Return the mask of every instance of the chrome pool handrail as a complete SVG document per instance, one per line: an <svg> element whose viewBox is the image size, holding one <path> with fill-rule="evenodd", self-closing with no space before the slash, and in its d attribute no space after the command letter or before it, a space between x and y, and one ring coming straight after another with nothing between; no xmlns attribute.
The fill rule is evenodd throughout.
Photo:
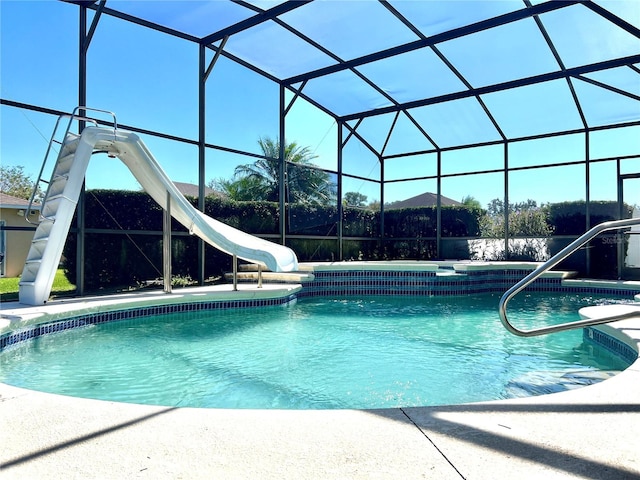
<svg viewBox="0 0 640 480"><path fill-rule="evenodd" d="M528 337L552 333L572 329L611 322L640 316L640 312L629 312L617 315L582 320L526 330L520 329L510 323L507 316L507 304L511 299L539 277L562 261L599 234L605 231L624 228L640 224L640 217L627 219L603 222L597 225L586 232L505 292L499 301L499 313L502 324L509 332L517 336Z"/></svg>

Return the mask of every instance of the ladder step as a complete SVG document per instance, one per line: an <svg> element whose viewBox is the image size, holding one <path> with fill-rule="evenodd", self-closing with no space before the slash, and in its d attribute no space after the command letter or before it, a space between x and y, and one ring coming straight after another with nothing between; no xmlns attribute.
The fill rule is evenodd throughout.
<svg viewBox="0 0 640 480"><path fill-rule="evenodd" d="M57 212L57 207L51 206L50 205L48 209L46 206L44 210L41 214L41 222L44 221L54 223L56 218Z"/></svg>
<svg viewBox="0 0 640 480"><path fill-rule="evenodd" d="M59 182L68 180L69 171L66 168L65 171L60 171L60 169L56 169L52 176L51 183L61 183Z"/></svg>
<svg viewBox="0 0 640 480"><path fill-rule="evenodd" d="M47 225L51 226L54 222L55 220L55 216L54 218L48 217L45 216L41 213L39 217L39 221L38 225ZM36 233L37 235L37 230Z"/></svg>
<svg viewBox="0 0 640 480"><path fill-rule="evenodd" d="M60 155L57 161L55 168L56 171L60 169L63 165L65 169L66 168L69 168L67 164L72 163L75 156L75 150L74 152L68 153L64 155Z"/></svg>
<svg viewBox="0 0 640 480"><path fill-rule="evenodd" d="M42 243L47 243L49 239L49 235L38 238L34 238L32 241L32 245L38 245Z"/></svg>
<svg viewBox="0 0 640 480"><path fill-rule="evenodd" d="M58 163L62 161L67 161L73 159L75 154L75 149L71 150L72 151L67 151L66 146L65 147L58 156L58 160L57 158Z"/></svg>
<svg viewBox="0 0 640 480"><path fill-rule="evenodd" d="M64 176L56 177L49 187L49 198L53 199L58 196L63 195L65 188L67 184L67 180Z"/></svg>
<svg viewBox="0 0 640 480"><path fill-rule="evenodd" d="M49 235L50 231L46 232L43 232L43 234L33 238L31 244L36 246L45 243L49 240Z"/></svg>
<svg viewBox="0 0 640 480"><path fill-rule="evenodd" d="M52 228L53 224L52 222L42 222L43 219L41 217L41 222L39 223L33 238L33 240L36 240L48 236Z"/></svg>
<svg viewBox="0 0 640 480"><path fill-rule="evenodd" d="M36 274L32 272L23 272L22 277L22 279L19 283L19 285L35 285L36 278Z"/></svg>
<svg viewBox="0 0 640 480"><path fill-rule="evenodd" d="M37 247L41 245L42 244L47 244L45 243L49 240L49 236L47 235L36 238L34 238L31 243L31 245Z"/></svg>
<svg viewBox="0 0 640 480"><path fill-rule="evenodd" d="M20 282L20 284L28 282L34 282L37 280L39 269L40 264L26 263L23 270Z"/></svg>
<svg viewBox="0 0 640 480"><path fill-rule="evenodd" d="M62 193L57 193L47 198L46 201L45 208L47 203L48 204L51 202L55 202L64 199L66 199L70 201L72 201Z"/></svg>

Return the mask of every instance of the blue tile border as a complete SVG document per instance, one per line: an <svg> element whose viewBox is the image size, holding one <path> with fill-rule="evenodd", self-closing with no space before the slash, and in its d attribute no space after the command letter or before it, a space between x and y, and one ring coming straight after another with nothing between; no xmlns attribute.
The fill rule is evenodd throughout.
<svg viewBox="0 0 640 480"><path fill-rule="evenodd" d="M631 347L622 341L603 332L595 328L587 327L583 331L583 337L586 342L593 343L601 347L626 361L630 364L634 363L638 358L638 353Z"/></svg>
<svg viewBox="0 0 640 480"><path fill-rule="evenodd" d="M530 273L530 270L488 270L468 271L463 274L449 275L436 275L436 271L324 271L314 272L315 277L313 281L303 283L298 297L330 295L419 295L463 295L483 293L503 293L517 282ZM538 278L534 283L527 287L526 291L568 293L598 294L617 297L630 298L640 292L640 288L635 291L627 289L584 286L563 287L561 277Z"/></svg>
<svg viewBox="0 0 640 480"><path fill-rule="evenodd" d="M285 297L264 299L252 299L225 301L211 301L184 303L142 307L78 315L66 319L28 327L0 336L0 352L6 348L24 341L48 334L85 326L147 317L152 316L175 313L186 313L244 308L252 308L276 306L283 306L297 300L296 294L291 294Z"/></svg>

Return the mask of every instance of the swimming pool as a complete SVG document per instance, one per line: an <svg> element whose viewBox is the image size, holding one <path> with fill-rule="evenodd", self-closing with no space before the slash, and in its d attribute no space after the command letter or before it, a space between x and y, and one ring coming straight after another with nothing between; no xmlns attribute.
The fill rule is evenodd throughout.
<svg viewBox="0 0 640 480"><path fill-rule="evenodd" d="M427 297L383 296L304 298L293 304L260 308L186 312L110 322L45 335L17 344L0 354L0 382L61 394L118 401L162 405L218 408L274 408L297 409L376 408L463 403L551 392L588 383L625 368L629 363L587 341L580 330L527 340L512 336L503 329L496 314L497 294ZM579 308L600 301L589 295L550 296L534 293L516 298L510 306L514 320L524 326L575 320Z"/></svg>

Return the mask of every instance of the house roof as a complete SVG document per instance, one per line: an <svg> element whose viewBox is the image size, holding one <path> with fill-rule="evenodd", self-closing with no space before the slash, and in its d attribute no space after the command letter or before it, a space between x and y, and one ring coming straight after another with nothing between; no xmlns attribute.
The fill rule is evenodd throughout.
<svg viewBox="0 0 640 480"><path fill-rule="evenodd" d="M199 189L198 185L193 184L189 183L177 182L173 182L182 195L189 196L197 198L199 197ZM222 194L217 191L205 186L204 191L205 197L212 196L222 196Z"/></svg>
<svg viewBox="0 0 640 480"><path fill-rule="evenodd" d="M438 195L430 192L425 192L425 193L403 200L391 203L385 207L388 209L400 209L405 208L428 207L435 207L437 204ZM462 203L444 196L441 196L441 206L462 205Z"/></svg>
<svg viewBox="0 0 640 480"><path fill-rule="evenodd" d="M29 206L29 200L24 199L12 196L2 192L0 192L0 207L10 209L23 209ZM31 206L32 209L36 210L40 209L40 204L34 203Z"/></svg>

